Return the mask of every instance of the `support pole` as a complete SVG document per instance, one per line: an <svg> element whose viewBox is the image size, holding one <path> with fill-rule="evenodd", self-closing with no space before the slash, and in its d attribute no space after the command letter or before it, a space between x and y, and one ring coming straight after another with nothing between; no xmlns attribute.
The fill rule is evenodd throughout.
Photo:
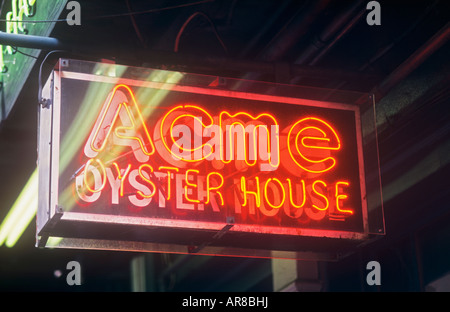
<svg viewBox="0 0 450 312"><path fill-rule="evenodd" d="M293 260L283 259L272 259L272 268L274 291L277 292L317 292L326 290L326 279L320 261Z"/></svg>
<svg viewBox="0 0 450 312"><path fill-rule="evenodd" d="M0 31L0 44L9 46L29 48L33 49L50 50L70 50L68 46L58 39L50 37L39 36L7 33Z"/></svg>
<svg viewBox="0 0 450 312"><path fill-rule="evenodd" d="M116 49L118 47L98 46L91 46L84 48L82 43L78 44L64 42L57 38L31 35L15 34L0 32L0 44L10 46L51 51L56 50L62 50L73 53L79 53L98 57L113 56L125 59L130 58L134 60L156 60L160 64L191 67L195 69L224 69L245 72L253 72L266 73L280 76L280 64L270 62L247 60L213 57L199 57L191 55L183 55L166 51L157 51L149 50L135 51L134 55L126 55L130 51L124 52ZM331 78L339 80L378 80L379 77L356 72L350 72L346 71L293 64L283 64L283 80L289 79L287 75L294 76L300 76L310 78Z"/></svg>

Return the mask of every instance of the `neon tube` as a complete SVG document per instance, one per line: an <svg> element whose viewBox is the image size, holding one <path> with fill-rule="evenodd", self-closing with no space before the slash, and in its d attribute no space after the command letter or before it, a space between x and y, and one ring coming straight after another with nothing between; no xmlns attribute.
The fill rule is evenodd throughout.
<svg viewBox="0 0 450 312"><path fill-rule="evenodd" d="M21 235L29 224L36 213L38 204L37 200L38 190L38 172L35 170L16 200L8 214L5 218L0 227L0 247L6 240L6 245L9 247L13 247Z"/></svg>

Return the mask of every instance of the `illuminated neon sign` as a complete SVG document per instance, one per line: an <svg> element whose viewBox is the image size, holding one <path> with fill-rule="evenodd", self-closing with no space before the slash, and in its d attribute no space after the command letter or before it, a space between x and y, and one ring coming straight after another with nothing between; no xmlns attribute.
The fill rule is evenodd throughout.
<svg viewBox="0 0 450 312"><path fill-rule="evenodd" d="M6 14L6 32L14 34L23 34L28 32L24 25L23 20L24 16L30 17L34 15L33 11L35 8L36 0L11 0L11 6L12 10ZM5 72L5 65L3 57L5 53L11 55L16 52L9 46L3 47L1 44L0 47L1 51L0 56L0 68Z"/></svg>
<svg viewBox="0 0 450 312"><path fill-rule="evenodd" d="M186 104L170 107L157 121L153 130L144 121L132 90L129 86L121 84L114 87L104 104L84 148L84 153L87 158L84 168L75 179L77 199L84 203L94 203L105 195L113 206L125 201L132 211L143 209L155 202L158 208L167 208L172 205L177 209L204 211L206 204L212 211L219 212L225 208L237 216L243 214L243 207L247 207L248 213L256 215L256 210L267 218L282 214L290 218L299 218L304 214L306 219L319 220L327 217L333 219L344 219L353 215L355 208L347 203L351 186L348 177L336 177L331 180L326 177L327 172L332 173L340 156L341 139L336 130L330 123L321 118L313 116L303 117L288 126L287 135L280 134L278 122L272 114L264 113L254 116L244 111L235 112L221 111L214 116L206 109L194 104ZM112 160L102 160L114 146L120 146L122 155L134 155L123 162L120 155ZM232 177L234 193L231 197L226 194L226 165L236 172ZM279 170L285 159L293 162L296 170ZM155 153L169 163L164 166L156 166L152 158ZM286 149L280 150L280 140L285 140ZM252 175L246 172L253 168ZM174 198L174 204L167 202Z"/></svg>
<svg viewBox="0 0 450 312"><path fill-rule="evenodd" d="M144 119L140 107L147 105L138 102L131 86L117 83L104 101L84 147L82 169L74 180L75 198L85 210L99 202L126 207L130 211L137 211L173 209L182 215L185 210L197 214L197 218L208 211L213 213L212 220L222 218L225 211L238 222L247 222L258 216L267 219L257 224L285 223L287 228L292 228L293 220L306 223L324 221L341 223L361 213L359 181L341 171L335 170L346 156L342 148L349 143L340 133L339 125L318 114L304 113L299 109L296 118L284 124L276 119L276 111L249 112L244 109L217 110L211 109L194 100L179 102L164 108L164 113L151 115L153 122Z"/></svg>
<svg viewBox="0 0 450 312"><path fill-rule="evenodd" d="M202 235L228 230L220 244L232 248L272 248L279 246L273 242L265 246L258 235L281 236L296 240L305 237L356 240L367 238L368 221L359 106L267 94L251 93L186 83L184 74L150 70L150 76L141 80L71 71L63 68L53 78L54 104L51 115L42 107L42 115L57 119L52 124L51 151L51 169L49 209L57 206L63 213L62 220L87 223L130 227L130 233L149 228L156 233L148 236L144 233L138 235L141 242L208 245ZM116 240L118 231L95 233ZM302 244L292 243L283 248L295 250ZM77 229L75 236L85 235Z"/></svg>

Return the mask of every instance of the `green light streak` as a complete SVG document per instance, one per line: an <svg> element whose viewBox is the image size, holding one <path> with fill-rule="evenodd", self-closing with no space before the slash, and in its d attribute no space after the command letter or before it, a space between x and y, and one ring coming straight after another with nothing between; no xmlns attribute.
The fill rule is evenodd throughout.
<svg viewBox="0 0 450 312"><path fill-rule="evenodd" d="M69 129L61 140L60 148L59 173L63 172L72 161L78 156L77 154L85 142L97 117L98 113L97 109L92 109L92 107L98 107L98 101L104 101L105 97L100 99L98 98L108 94L111 90L111 85L107 84L91 83L88 88L78 111ZM38 208L38 170L36 169L31 176L4 220L0 227L0 246L4 244L9 247L13 247L34 218ZM170 88L163 89L140 88L135 95L137 100L140 105L143 118L146 120L163 101L170 92ZM184 75L178 72L170 72L154 70L145 81L156 81L171 85L177 84ZM98 66L93 72L103 72L108 76L122 77L127 67L114 65L98 64ZM59 202L64 203L64 211L70 211L76 203L70 186L60 191ZM52 238L52 246L57 246L62 238Z"/></svg>

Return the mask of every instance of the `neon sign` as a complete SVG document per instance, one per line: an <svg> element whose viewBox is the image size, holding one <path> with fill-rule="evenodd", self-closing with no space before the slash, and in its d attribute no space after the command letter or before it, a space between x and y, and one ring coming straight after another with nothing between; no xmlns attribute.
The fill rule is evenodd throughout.
<svg viewBox="0 0 450 312"><path fill-rule="evenodd" d="M12 10L6 14L6 33L21 34L28 32L24 25L23 20L24 16L30 17L34 15L33 11L35 7L36 0L11 0L11 6ZM3 57L5 53L11 55L15 52L10 45L5 48L0 44L0 51L3 53L0 53L0 68L5 72L5 65Z"/></svg>
<svg viewBox="0 0 450 312"><path fill-rule="evenodd" d="M60 231L65 232L69 228L75 231L61 236L108 238L113 241L124 239L120 233L135 233L128 240L159 244L180 245L210 245L206 236L221 237L221 244L226 248L277 249L282 241L283 249L296 250L302 246L297 240L305 238L360 240L368 236L368 218L359 111L358 106L268 94L237 91L207 85L200 87L187 83L191 77L164 71L149 71L150 77L136 79L71 71L61 68L52 79L54 103L51 113L42 108L42 115L52 120L50 146L41 142L41 149L52 155L43 160L50 168L49 188L41 193L50 195L47 215L57 215L56 206L63 215L61 222L73 222L73 228L61 225ZM293 242L270 238L266 246L258 235L289 238ZM90 231L76 230L79 223L89 225ZM97 227L112 226L111 230L98 231ZM154 231L152 235L145 235L147 229ZM92 66L83 62L83 69ZM49 122L42 121L42 128Z"/></svg>
<svg viewBox="0 0 450 312"><path fill-rule="evenodd" d="M273 113L264 112L255 114L242 110L236 111L218 110L214 113L194 102L178 104L169 107L151 123L146 123L140 110L140 106L131 87L124 84L115 85L105 100L84 148L84 169L75 177L76 200L86 207L102 200L114 205L126 205L130 211L172 208L181 211L187 210L200 214L208 209L219 216L226 211L238 220L257 215L280 220L284 218L301 219L305 222L318 221L325 219L342 221L353 216L357 208L351 200L352 188L359 186L349 182L348 177L333 174L339 159L344 158L341 147L347 143L339 134L339 128L320 116L300 115L288 125L280 125ZM286 127L281 133L279 127ZM114 148L121 152L113 153Z"/></svg>

